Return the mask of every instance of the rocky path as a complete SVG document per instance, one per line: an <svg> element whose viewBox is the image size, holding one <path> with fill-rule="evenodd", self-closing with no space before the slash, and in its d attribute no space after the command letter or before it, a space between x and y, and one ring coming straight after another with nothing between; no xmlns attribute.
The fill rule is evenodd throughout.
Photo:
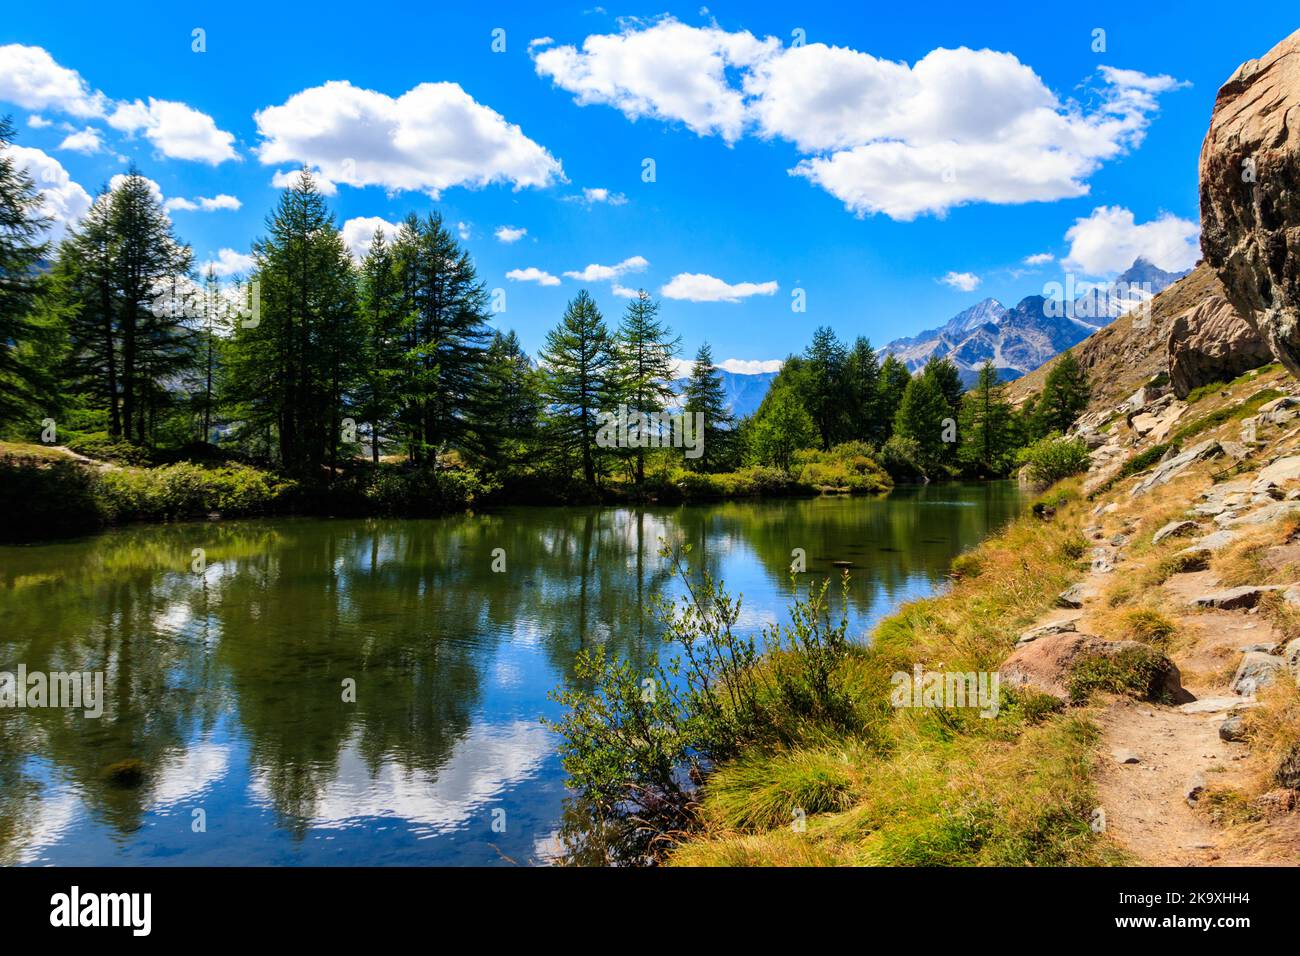
<svg viewBox="0 0 1300 956"><path fill-rule="evenodd" d="M1236 733L1237 716L1256 705L1255 690L1288 666L1300 677L1300 640L1287 643L1258 605L1264 595L1277 590L1291 603L1300 604L1300 589L1282 585L1224 588L1211 570L1174 574L1161 585L1154 601L1177 628L1178 637L1169 656L1180 672L1182 703L1159 704L1114 696L1096 715L1102 738L1095 780L1106 834L1138 862L1150 866L1300 864L1300 816L1285 813L1244 827L1220 827L1205 810L1206 787L1250 788L1249 744ZM1110 585L1135 571L1125 552L1139 536L1186 538L1186 551L1206 557L1235 540L1243 529L1265 526L1290 515L1300 471L1300 456L1278 460L1255 476L1217 484L1189 505L1187 517L1156 529L1144 528L1128 495L1121 494L1118 505L1098 506L1085 533L1093 542L1090 573L1061 595L1061 605L1023 634L1003 673L1058 696L1078 655L1109 652L1133 642L1105 640ZM1195 464L1198 455L1188 455L1187 466Z"/></svg>

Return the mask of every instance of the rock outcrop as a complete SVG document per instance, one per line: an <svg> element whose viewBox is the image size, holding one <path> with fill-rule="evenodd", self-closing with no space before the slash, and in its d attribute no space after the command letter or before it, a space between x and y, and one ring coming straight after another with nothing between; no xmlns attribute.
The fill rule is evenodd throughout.
<svg viewBox="0 0 1300 956"><path fill-rule="evenodd" d="M1214 295L1175 319L1171 326L1167 342L1170 382L1178 398L1185 398L1195 388L1215 382L1230 381L1245 372L1268 363L1272 358L1271 350L1252 325L1240 316L1224 296Z"/></svg>
<svg viewBox="0 0 1300 956"><path fill-rule="evenodd" d="M1049 695L1068 702L1072 699L1071 684L1076 668L1086 661L1101 658L1117 659L1126 654L1135 654L1160 660L1161 667L1155 672L1153 686L1144 689L1147 699L1162 699L1180 703L1195 699L1182 687L1179 669L1161 653L1142 643L1125 640L1112 641L1085 634L1067 632L1043 636L1027 643L1020 644L999 670L1001 681L1013 688L1030 690Z"/></svg>
<svg viewBox="0 0 1300 956"><path fill-rule="evenodd" d="M1202 247L1206 262L1214 269L1225 287L1226 297L1239 314L1257 329L1276 357L1294 374L1300 376L1300 34L1297 30L1261 58L1243 63L1220 89L1200 157L1200 201L1202 217Z"/></svg>

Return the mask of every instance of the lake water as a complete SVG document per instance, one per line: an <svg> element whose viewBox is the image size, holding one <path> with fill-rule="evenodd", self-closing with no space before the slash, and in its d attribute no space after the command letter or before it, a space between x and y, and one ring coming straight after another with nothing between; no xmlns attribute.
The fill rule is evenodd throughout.
<svg viewBox="0 0 1300 956"><path fill-rule="evenodd" d="M1013 483L904 487L883 498L832 498L660 508L520 508L426 521L298 519L135 527L68 543L0 549L0 672L103 672L104 715L89 719L81 710L0 708L0 863L113 865L527 864L545 862L555 851L565 791L554 735L539 720L560 715L546 694L569 679L578 649L599 646L635 658L658 643L645 613L653 597L680 593L658 551L661 542L691 542L692 558L743 596L746 627L785 618L792 548L804 548L810 576L837 574L833 560L852 563L850 634L864 641L875 623L901 603L939 589L952 558L1019 513L1023 503ZM492 571L497 548L504 550L505 571Z"/></svg>

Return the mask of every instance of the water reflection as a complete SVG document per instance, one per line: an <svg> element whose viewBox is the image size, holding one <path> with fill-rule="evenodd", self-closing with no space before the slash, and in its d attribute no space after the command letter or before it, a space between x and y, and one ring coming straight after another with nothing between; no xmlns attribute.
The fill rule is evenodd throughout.
<svg viewBox="0 0 1300 956"><path fill-rule="evenodd" d="M82 541L0 550L0 670L103 670L107 697L102 719L88 720L78 711L0 709L0 863L527 863L546 855L561 821L564 788L553 739L537 720L556 713L545 692L568 679L578 649L602 645L615 654L639 659L657 640L643 612L655 596L672 596L678 588L657 552L661 542L691 542L693 560L745 596L745 624L755 626L784 614L791 549L804 548L812 575L837 573L832 561L852 566L851 629L860 636L901 601L931 592L955 555L1016 513L1020 501L1010 484L903 489L883 500L831 499L660 509L520 509L430 521L276 521L132 528ZM506 571L491 570L496 547L506 554ZM204 549L205 570L192 571L195 548Z"/></svg>

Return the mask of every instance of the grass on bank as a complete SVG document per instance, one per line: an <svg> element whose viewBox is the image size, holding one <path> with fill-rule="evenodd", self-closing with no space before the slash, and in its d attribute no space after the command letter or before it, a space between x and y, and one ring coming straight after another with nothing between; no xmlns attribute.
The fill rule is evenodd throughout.
<svg viewBox="0 0 1300 956"><path fill-rule="evenodd" d="M962 558L960 574L947 594L909 604L879 627L870 646L850 645L834 668L833 683L852 704L852 717L835 725L817 721L789 722L778 739L751 743L712 769L700 790L696 829L677 839L665 861L675 865L1084 865L1118 862L1118 853L1089 826L1096 800L1090 776L1099 734L1085 710L1064 711L1050 697L1004 690L998 716L986 720L970 709L896 708L890 705L891 675L920 663L926 670L993 671L1008 656L1019 632L1054 604L1057 593L1077 579L1086 544L1077 530L1082 505L1076 480L1054 495L1055 520L1025 516Z"/></svg>

